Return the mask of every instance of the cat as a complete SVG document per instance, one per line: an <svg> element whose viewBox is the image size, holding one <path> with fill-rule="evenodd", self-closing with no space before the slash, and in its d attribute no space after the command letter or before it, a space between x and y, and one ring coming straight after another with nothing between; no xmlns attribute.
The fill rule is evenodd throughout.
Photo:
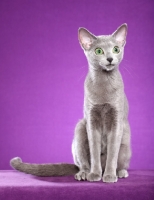
<svg viewBox="0 0 154 200"><path fill-rule="evenodd" d="M76 180L98 181L102 180L104 182L110 183L117 182L118 178L125 178L129 176L127 169L128 169L131 156L130 132L130 128L128 120L128 102L124 90L124 84L119 69L119 65L123 58L124 52L124 47L126 43L127 28L127 24L122 24L113 34L109 35L96 36L84 28L79 28L78 35L79 42L88 61L89 71L86 77L84 85L84 117L76 125L74 137L72 145L72 151L74 162L76 164L67 164L63 163L59 164L35 164L23 163L19 157L13 158L10 162L11 166L15 169L23 172L39 176L58 176L75 175Z"/></svg>

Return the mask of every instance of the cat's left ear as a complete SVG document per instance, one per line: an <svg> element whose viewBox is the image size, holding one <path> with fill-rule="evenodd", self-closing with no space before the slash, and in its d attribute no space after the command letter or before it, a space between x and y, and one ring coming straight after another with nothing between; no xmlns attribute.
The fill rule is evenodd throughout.
<svg viewBox="0 0 154 200"><path fill-rule="evenodd" d="M117 41L123 46L124 46L126 42L127 31L128 27L127 29L127 24L125 23L126 24L122 24L112 35L116 40Z"/></svg>

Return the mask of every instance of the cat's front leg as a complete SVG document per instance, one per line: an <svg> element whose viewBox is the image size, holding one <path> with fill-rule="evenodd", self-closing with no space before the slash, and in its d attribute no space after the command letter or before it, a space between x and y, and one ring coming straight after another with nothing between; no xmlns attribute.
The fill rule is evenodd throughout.
<svg viewBox="0 0 154 200"><path fill-rule="evenodd" d="M102 177L102 173L101 160L100 151L101 153L101 143L100 145L101 137L100 132L97 130L91 130L89 133L88 138L89 136L89 144L90 152L91 168L89 175L88 173L87 180L90 181L100 181Z"/></svg>
<svg viewBox="0 0 154 200"><path fill-rule="evenodd" d="M117 114L115 119L111 122L111 126L109 128L107 135L107 157L105 170L103 176L103 182L114 183L112 182L117 182L118 179L116 175L117 163L118 159L118 155L120 147L122 135L123 133L122 116L121 116Z"/></svg>
<svg viewBox="0 0 154 200"><path fill-rule="evenodd" d="M97 127L97 123L96 123L94 118L92 119L91 119L87 125L87 129L89 144L90 154L91 168L90 172L87 177L87 180L90 181L100 181L102 177L101 157L100 155L101 153L101 132L99 131L99 127ZM92 116L94 117L93 114Z"/></svg>

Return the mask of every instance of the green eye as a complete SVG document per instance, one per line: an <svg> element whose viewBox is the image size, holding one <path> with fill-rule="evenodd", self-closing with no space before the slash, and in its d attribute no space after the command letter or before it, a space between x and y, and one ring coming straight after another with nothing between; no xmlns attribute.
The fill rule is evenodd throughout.
<svg viewBox="0 0 154 200"><path fill-rule="evenodd" d="M117 46L116 45L113 49L113 53L118 54L120 52L120 48Z"/></svg>
<svg viewBox="0 0 154 200"><path fill-rule="evenodd" d="M95 51L96 56L97 55L101 55L104 54L103 50L100 48L96 48Z"/></svg>

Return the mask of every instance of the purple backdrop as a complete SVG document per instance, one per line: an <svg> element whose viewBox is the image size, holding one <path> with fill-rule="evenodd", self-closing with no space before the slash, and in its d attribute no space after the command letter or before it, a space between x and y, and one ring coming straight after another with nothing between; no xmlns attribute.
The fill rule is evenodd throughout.
<svg viewBox="0 0 154 200"><path fill-rule="evenodd" d="M129 116L132 133L132 145L133 155L131 163L131 169L154 169L154 101L154 71L153 58L154 36L154 0L129 1L125 0L94 0L96 1L84 0L77 1L69 0L66 1L60 0L53 1L49 0L1 0L0 3L0 161L0 169L10 169L9 165L9 161L12 157L19 156L26 162L34 162L38 163L47 162L73 162L71 151L71 145L75 124L82 117L83 97L83 83L88 69L87 62L78 42L77 31L80 26L85 27L96 35L105 34L110 34L115 31L118 26L126 22L129 28L124 59L121 65L121 69L130 106L130 112Z"/></svg>

